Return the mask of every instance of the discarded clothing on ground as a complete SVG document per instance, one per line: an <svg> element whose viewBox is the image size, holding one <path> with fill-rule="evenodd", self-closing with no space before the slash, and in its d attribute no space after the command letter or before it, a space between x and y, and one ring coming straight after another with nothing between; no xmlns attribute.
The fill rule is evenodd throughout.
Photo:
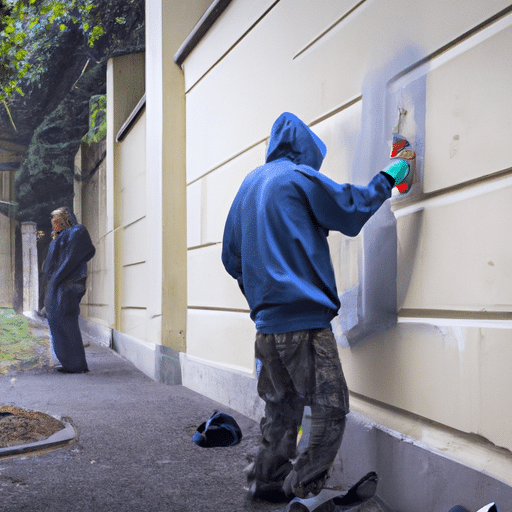
<svg viewBox="0 0 512 512"><path fill-rule="evenodd" d="M197 429L192 438L196 445L207 448L212 447L227 447L236 445L242 440L242 431L234 418L224 413L214 411L211 417L208 421L202 423Z"/></svg>

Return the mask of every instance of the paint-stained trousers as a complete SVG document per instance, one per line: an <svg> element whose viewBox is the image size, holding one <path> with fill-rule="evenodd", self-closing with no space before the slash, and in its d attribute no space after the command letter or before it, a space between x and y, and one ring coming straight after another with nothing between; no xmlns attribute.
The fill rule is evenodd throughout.
<svg viewBox="0 0 512 512"><path fill-rule="evenodd" d="M343 374L335 340L331 329L313 329L280 334L256 334L255 354L262 364L258 381L258 394L265 402L265 417L261 420L262 442L253 468L248 476L249 482L271 483L288 482L288 490L298 496L320 492L341 444L345 425L345 417L349 410L347 385ZM311 430L308 448L297 459L292 468L291 460L297 457L297 435L305 405L311 406Z"/></svg>

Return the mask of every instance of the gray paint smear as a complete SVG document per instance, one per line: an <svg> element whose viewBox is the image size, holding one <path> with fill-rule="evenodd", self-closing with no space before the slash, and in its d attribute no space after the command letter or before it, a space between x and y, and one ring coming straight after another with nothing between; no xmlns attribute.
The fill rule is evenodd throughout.
<svg viewBox="0 0 512 512"><path fill-rule="evenodd" d="M408 233L411 237L401 249L397 259L397 222L391 208L392 204L409 199L414 195L421 193L425 130L426 74L409 82L401 75L403 71L421 60L424 56L417 47L404 47L394 60L365 79L362 92L361 130L356 145L351 173L351 183L366 185L374 175L388 165L392 136L392 130L397 121L399 107L406 109L408 113L403 124L403 135L409 139L417 154L416 168L419 180L404 197L398 197L386 202L364 227L362 249L358 262L360 279L358 285L340 295L341 306L338 317L333 320L333 330L339 344L343 346L351 346L394 325L397 319L398 302L403 301L408 287L417 247L419 225L415 225ZM400 298L397 294L397 283L400 271ZM407 269L406 275L401 275L402 269ZM397 87L397 76L401 80Z"/></svg>

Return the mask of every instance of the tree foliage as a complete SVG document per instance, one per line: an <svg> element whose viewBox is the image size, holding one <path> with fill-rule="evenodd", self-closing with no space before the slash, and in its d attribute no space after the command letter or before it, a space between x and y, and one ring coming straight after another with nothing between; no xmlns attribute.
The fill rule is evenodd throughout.
<svg viewBox="0 0 512 512"><path fill-rule="evenodd" d="M77 31L83 38L83 51L87 53L91 60L98 62L106 55L112 54L122 45L125 37L131 37L127 30L133 30L136 23L144 25L144 17L140 10L141 4L139 0L127 0L120 2L113 0L0 0L0 101L7 107L16 94L23 95L30 84L39 81L44 74L46 64L52 50L51 41L55 40L56 32Z"/></svg>
<svg viewBox="0 0 512 512"><path fill-rule="evenodd" d="M74 158L84 136L87 143L99 141L105 136L105 121L106 63L109 58L144 51L144 0L93 0L69 0L64 4L65 12L61 11L62 1L37 0L38 28L31 32L27 17L22 15L15 24L17 32L26 34L24 41L27 52L18 67L4 68L3 84L8 73L17 78L20 91L13 89L7 99L14 123L9 122L5 109L0 109L0 132L5 140L22 141L27 147L15 183L15 200L18 204L16 219L20 221L36 221L41 229L48 229L49 212L61 205L73 206ZM11 0L7 9L11 20L24 9L13 9L22 0ZM22 78L16 73L25 62L31 67ZM23 0L23 6L31 8L30 0ZM40 15L45 4L52 8ZM52 24L42 25L42 17ZM0 27L5 32L8 22ZM9 0L3 0L4 8ZM86 8L80 10L78 4Z"/></svg>
<svg viewBox="0 0 512 512"><path fill-rule="evenodd" d="M74 172L74 160L83 136L89 129L90 98L96 95L98 89L103 89L106 63L95 66L83 73L72 90L53 112L38 126L34 133L15 181L15 194L18 205L16 218L20 221L33 221L38 223L39 229L49 230L49 212L60 206L73 207Z"/></svg>
<svg viewBox="0 0 512 512"><path fill-rule="evenodd" d="M88 144L101 142L106 136L107 129L106 116L106 103L107 101L106 94L96 95L91 97L89 107L90 105L89 118L89 130L82 139L82 141Z"/></svg>
<svg viewBox="0 0 512 512"><path fill-rule="evenodd" d="M39 79L43 73L45 61L44 57L48 42L48 36L57 31L77 29L82 33L91 49L105 32L102 23L102 17L96 5L90 0L68 0L64 2L53 0L4 0L2 7L2 17L0 28L0 101L7 105L15 93L24 95L24 85Z"/></svg>
<svg viewBox="0 0 512 512"><path fill-rule="evenodd" d="M144 51L144 24L145 0L10 0L0 0L0 133L1 139L27 146L15 183L15 199L18 204L17 217L19 221L31 220L43 224L47 222L49 212L59 206L73 204L74 157L82 139L89 143L101 140L105 133L105 98L100 97L106 93L106 63L109 58ZM89 101L93 96L99 96L96 103ZM89 119L90 106L93 117Z"/></svg>

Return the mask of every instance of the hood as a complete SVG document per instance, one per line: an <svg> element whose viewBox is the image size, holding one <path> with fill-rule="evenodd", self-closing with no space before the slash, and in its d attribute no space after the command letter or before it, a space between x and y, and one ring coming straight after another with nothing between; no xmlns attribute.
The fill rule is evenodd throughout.
<svg viewBox="0 0 512 512"><path fill-rule="evenodd" d="M293 114L286 112L279 116L272 126L266 160L267 163L283 158L288 158L298 165L307 165L318 171L320 168L327 151L326 146L318 136L302 121Z"/></svg>

